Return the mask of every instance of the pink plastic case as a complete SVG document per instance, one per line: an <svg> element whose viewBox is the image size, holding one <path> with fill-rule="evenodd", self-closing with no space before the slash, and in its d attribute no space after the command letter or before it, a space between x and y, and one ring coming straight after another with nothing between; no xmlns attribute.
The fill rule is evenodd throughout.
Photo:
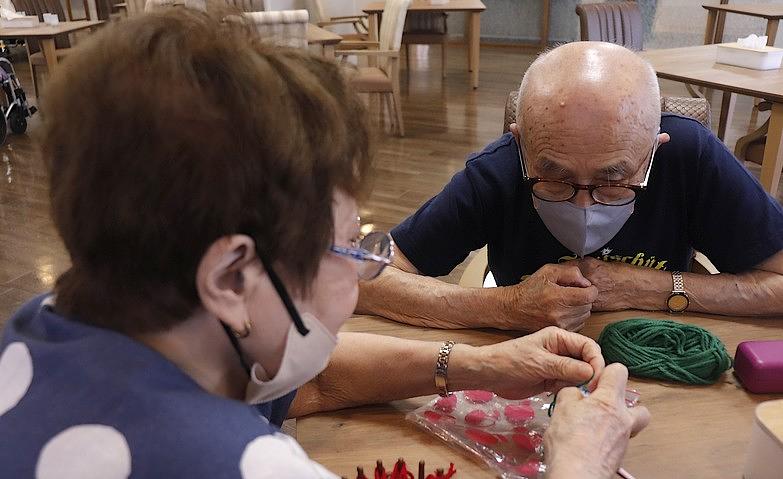
<svg viewBox="0 0 783 479"><path fill-rule="evenodd" d="M783 340L773 340L771 341L748 341L740 343L737 348L734 363L734 372L748 391L755 393L783 393Z"/></svg>

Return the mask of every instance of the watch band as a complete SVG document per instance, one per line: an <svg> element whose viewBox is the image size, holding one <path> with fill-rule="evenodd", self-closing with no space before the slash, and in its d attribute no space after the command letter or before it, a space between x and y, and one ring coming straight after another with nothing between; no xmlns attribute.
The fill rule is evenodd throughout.
<svg viewBox="0 0 783 479"><path fill-rule="evenodd" d="M685 293L684 287L684 283L682 273L678 271L673 271L672 274L673 289L672 293Z"/></svg>
<svg viewBox="0 0 783 479"><path fill-rule="evenodd" d="M451 395L448 389L447 373L448 371L448 364L451 351L455 344L454 341L445 341L439 351L436 363L434 378L436 387L440 395L444 397Z"/></svg>

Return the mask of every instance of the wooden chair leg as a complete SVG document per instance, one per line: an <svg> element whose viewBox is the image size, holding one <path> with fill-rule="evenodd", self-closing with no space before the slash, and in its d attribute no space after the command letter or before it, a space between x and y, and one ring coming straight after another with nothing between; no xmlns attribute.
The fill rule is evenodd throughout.
<svg viewBox="0 0 783 479"><path fill-rule="evenodd" d="M393 98L391 93L383 93L382 96L384 100L386 105L386 109L389 115L390 126L392 132L397 132L398 127L394 113Z"/></svg>
<svg viewBox="0 0 783 479"><path fill-rule="evenodd" d="M442 78L445 79L446 77L447 54L447 41L446 43L445 39L441 45L442 46L441 53L442 53L441 58Z"/></svg>
<svg viewBox="0 0 783 479"><path fill-rule="evenodd" d="M38 77L38 70L35 66L31 66L32 77L34 90L34 93L36 97L36 101L40 104L40 89Z"/></svg>
<svg viewBox="0 0 783 479"><path fill-rule="evenodd" d="M410 73L411 68L410 53L410 45L405 43L406 68Z"/></svg>
<svg viewBox="0 0 783 479"><path fill-rule="evenodd" d="M379 128L383 129L385 127L383 97L383 93L373 94L377 98L378 116L379 124Z"/></svg>
<svg viewBox="0 0 783 479"><path fill-rule="evenodd" d="M402 108L400 92L399 85L395 83L394 86L393 96L394 110L396 117L397 133L400 137L404 137L404 129L402 113Z"/></svg>

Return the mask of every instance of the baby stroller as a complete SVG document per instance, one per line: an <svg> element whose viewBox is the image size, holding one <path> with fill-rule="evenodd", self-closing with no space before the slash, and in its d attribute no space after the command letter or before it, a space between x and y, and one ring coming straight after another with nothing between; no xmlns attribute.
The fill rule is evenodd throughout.
<svg viewBox="0 0 783 479"><path fill-rule="evenodd" d="M5 94L5 98L1 98L0 102L5 121L0 121L0 144L4 143L7 133L7 127L10 127L11 131L18 134L24 133L27 128L27 118L33 115L37 110L36 108L27 104L26 95L18 80L12 63L6 58L0 56L0 85Z"/></svg>

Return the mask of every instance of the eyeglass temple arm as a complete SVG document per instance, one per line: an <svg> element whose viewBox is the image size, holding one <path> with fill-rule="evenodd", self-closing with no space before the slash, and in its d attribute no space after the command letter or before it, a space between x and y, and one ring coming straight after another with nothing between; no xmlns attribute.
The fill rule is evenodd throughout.
<svg viewBox="0 0 783 479"><path fill-rule="evenodd" d="M645 187L647 186L648 182L651 172L652 166L656 151L659 146L659 142L660 126L656 132L654 144L652 149L649 161L648 166L644 179L640 185L640 186Z"/></svg>
<svg viewBox="0 0 783 479"><path fill-rule="evenodd" d="M270 264L263 255L259 255L263 265L274 287L282 301L297 330L302 336L306 336L310 332L304 324L285 287L280 279L272 268Z"/></svg>

